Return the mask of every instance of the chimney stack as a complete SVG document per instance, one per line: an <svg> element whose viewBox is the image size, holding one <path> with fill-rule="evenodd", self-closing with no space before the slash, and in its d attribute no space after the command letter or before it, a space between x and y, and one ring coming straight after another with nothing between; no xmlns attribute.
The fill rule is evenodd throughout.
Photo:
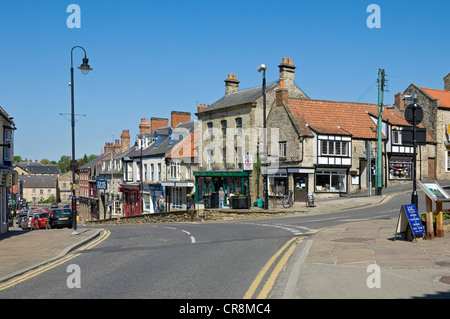
<svg viewBox="0 0 450 319"><path fill-rule="evenodd" d="M280 87L276 92L275 102L276 102L275 106L281 106L284 104L282 103L287 103L288 97L288 89L284 88L284 80L282 79L280 79Z"/></svg>
<svg viewBox="0 0 450 319"><path fill-rule="evenodd" d="M179 125L181 123L190 122L191 120L191 114L190 112L172 111L171 114L171 127L175 127Z"/></svg>
<svg viewBox="0 0 450 319"><path fill-rule="evenodd" d="M446 91L450 91L450 72L448 75L444 77L444 90Z"/></svg>
<svg viewBox="0 0 450 319"><path fill-rule="evenodd" d="M208 107L210 106L205 104L200 104L197 108L197 112L201 112L202 111Z"/></svg>
<svg viewBox="0 0 450 319"><path fill-rule="evenodd" d="M142 118L141 117L141 122L139 126L140 133L141 135L143 134L150 133L150 125L148 119Z"/></svg>
<svg viewBox="0 0 450 319"><path fill-rule="evenodd" d="M280 77L279 75L280 80L283 79L285 87L289 88L290 86L294 86L295 75L295 71L296 67L292 64L292 59L288 58L282 58L282 63L278 66L280 70Z"/></svg>
<svg viewBox="0 0 450 319"><path fill-rule="evenodd" d="M405 101L403 100L404 94L399 92L400 93L395 94L395 100L394 104L398 107L400 111L405 111Z"/></svg>
<svg viewBox="0 0 450 319"><path fill-rule="evenodd" d="M129 130L123 130L122 134L121 135L121 151L124 151L130 148L130 137Z"/></svg>
<svg viewBox="0 0 450 319"><path fill-rule="evenodd" d="M105 142L104 150L104 154L111 152L113 152L114 148L113 143L107 142Z"/></svg>
<svg viewBox="0 0 450 319"><path fill-rule="evenodd" d="M225 81L224 79L225 85L225 95L228 95L232 93L240 91L239 90L239 84L240 82L237 78L236 74L228 74L228 77Z"/></svg>
<svg viewBox="0 0 450 319"><path fill-rule="evenodd" d="M151 133L152 133L157 129L163 127L168 127L169 125L169 120L166 118L160 118L152 117L150 120L151 129Z"/></svg>
<svg viewBox="0 0 450 319"><path fill-rule="evenodd" d="M120 140L116 139L115 141L114 148L114 153L117 153L121 151Z"/></svg>

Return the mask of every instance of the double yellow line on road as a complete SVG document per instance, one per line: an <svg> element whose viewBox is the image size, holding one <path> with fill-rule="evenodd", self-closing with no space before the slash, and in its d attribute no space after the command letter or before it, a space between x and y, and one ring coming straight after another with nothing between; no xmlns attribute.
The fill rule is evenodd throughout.
<svg viewBox="0 0 450 319"><path fill-rule="evenodd" d="M0 285L0 291L7 289L29 279L30 279L40 274L56 267L67 262L68 261L80 255L82 253L75 253L73 254L69 254L52 262L43 266L28 272L15 278ZM109 230L103 230L102 228L100 236L87 245L79 250L77 251L88 250L99 244L111 235Z"/></svg>
<svg viewBox="0 0 450 319"><path fill-rule="evenodd" d="M272 289L279 274L283 270L287 263L290 257L293 253L296 247L303 239L303 237L294 237L287 242L284 246L273 255L261 270L258 274L246 293L243 298L248 299L252 298L255 294L258 288L269 270L279 257L278 262L272 271L256 298L259 299L263 299L267 298L268 294Z"/></svg>

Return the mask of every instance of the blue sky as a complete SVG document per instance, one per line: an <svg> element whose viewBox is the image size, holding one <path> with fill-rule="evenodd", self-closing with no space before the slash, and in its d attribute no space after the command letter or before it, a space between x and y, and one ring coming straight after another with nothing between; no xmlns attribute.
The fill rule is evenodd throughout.
<svg viewBox="0 0 450 319"><path fill-rule="evenodd" d="M277 81L282 57L291 58L296 66L296 84L312 99L377 103L376 74L380 67L386 70L387 81L384 104L393 104L395 93L404 91L411 82L424 87L443 89L443 77L450 72L448 16L450 1L426 1L288 0L284 1L250 0L215 1L211 0L167 1L134 0L124 1L83 0L0 0L0 105L13 117L18 129L15 133L15 155L38 161L44 158L58 161L62 155L71 155L71 133L70 120L59 113L70 114L70 49L78 44L85 48L93 70L87 77L75 70L75 113L79 115L76 124L76 157L99 153L105 143L119 139L123 129L129 129L133 139L138 132L140 118L161 117L170 118L171 110L191 112L194 120L197 104L212 104L224 95L224 80L229 72L236 74L242 89L261 85L261 75L255 69L261 63L267 64L267 82ZM381 28L368 29L366 21L371 13L366 12L368 4L378 4L381 11ZM70 14L65 11L70 4L77 4L81 9L81 28L67 28L66 21ZM81 65L83 55L82 50L74 50L74 67Z"/></svg>

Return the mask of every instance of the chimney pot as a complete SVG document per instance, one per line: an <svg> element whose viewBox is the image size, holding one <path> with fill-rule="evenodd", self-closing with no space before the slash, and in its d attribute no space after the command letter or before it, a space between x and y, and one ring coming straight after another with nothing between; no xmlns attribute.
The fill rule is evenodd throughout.
<svg viewBox="0 0 450 319"><path fill-rule="evenodd" d="M292 59L290 58L282 58L282 63L278 66L280 70L280 74L279 79L280 77L280 83L282 78L283 80L283 87L287 87L288 88L295 85L294 83L295 77L295 68L296 68L292 63Z"/></svg>

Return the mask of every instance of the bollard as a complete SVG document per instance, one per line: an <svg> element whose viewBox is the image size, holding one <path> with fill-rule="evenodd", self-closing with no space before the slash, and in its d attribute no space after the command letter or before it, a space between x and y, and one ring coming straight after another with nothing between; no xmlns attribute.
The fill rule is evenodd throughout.
<svg viewBox="0 0 450 319"><path fill-rule="evenodd" d="M434 237L433 217L433 212L427 212L426 215L426 235L427 239L434 239L435 235Z"/></svg>
<svg viewBox="0 0 450 319"><path fill-rule="evenodd" d="M439 212L436 217L436 237L444 237L443 217L443 211L439 211Z"/></svg>

